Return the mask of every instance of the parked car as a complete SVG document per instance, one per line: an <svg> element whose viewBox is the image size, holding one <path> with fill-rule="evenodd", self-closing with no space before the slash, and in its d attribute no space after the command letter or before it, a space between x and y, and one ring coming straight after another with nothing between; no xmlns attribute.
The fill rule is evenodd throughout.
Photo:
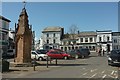
<svg viewBox="0 0 120 80"><path fill-rule="evenodd" d="M120 50L112 50L109 56L108 57L108 65L113 65L120 66Z"/></svg>
<svg viewBox="0 0 120 80"><path fill-rule="evenodd" d="M65 52L61 50L57 49L52 49L51 51L50 49L48 53L47 51L47 55L52 58L63 59L61 58L65 59L65 60L70 58L70 54L68 54Z"/></svg>
<svg viewBox="0 0 120 80"><path fill-rule="evenodd" d="M7 57L14 57L15 53L15 50L13 49L9 49L7 52Z"/></svg>
<svg viewBox="0 0 120 80"><path fill-rule="evenodd" d="M82 55L79 50L71 50L67 51L68 55L69 53L71 57L77 59L81 57L82 57Z"/></svg>
<svg viewBox="0 0 120 80"><path fill-rule="evenodd" d="M31 59L34 59L42 61L43 60L47 60L47 54L45 54L39 53L35 51L31 51Z"/></svg>
<svg viewBox="0 0 120 80"><path fill-rule="evenodd" d="M91 54L90 53L89 49L85 48L81 48L79 49L76 50L81 54L82 59L83 58L87 57Z"/></svg>

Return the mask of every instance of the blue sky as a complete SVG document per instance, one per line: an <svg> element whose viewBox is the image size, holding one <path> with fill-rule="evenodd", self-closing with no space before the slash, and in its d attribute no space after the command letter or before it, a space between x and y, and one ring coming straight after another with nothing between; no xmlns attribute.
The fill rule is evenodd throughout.
<svg viewBox="0 0 120 80"><path fill-rule="evenodd" d="M26 6L27 11L29 18L29 24L32 24L33 28L33 29L36 33L36 37L39 38L40 38L41 34L41 32L45 27L54 26L60 26L65 28L65 32L68 32L70 26L74 24L75 25L79 28L80 31L88 31L105 30L109 30L118 31L118 3L116 2L28 2ZM20 2L3 2L2 5L2 15L7 18L11 20L10 27L10 28L14 29L14 23L18 23L18 21L19 15L23 7L23 4Z"/></svg>

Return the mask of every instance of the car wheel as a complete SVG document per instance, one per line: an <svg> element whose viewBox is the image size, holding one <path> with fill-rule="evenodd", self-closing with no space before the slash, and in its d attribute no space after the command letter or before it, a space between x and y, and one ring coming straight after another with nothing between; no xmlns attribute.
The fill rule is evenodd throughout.
<svg viewBox="0 0 120 80"><path fill-rule="evenodd" d="M41 57L40 56L38 60L41 61L44 59Z"/></svg>
<svg viewBox="0 0 120 80"><path fill-rule="evenodd" d="M78 59L80 57L77 55L75 55L75 59Z"/></svg>
<svg viewBox="0 0 120 80"><path fill-rule="evenodd" d="M69 57L65 56L64 59L67 60L68 58Z"/></svg>

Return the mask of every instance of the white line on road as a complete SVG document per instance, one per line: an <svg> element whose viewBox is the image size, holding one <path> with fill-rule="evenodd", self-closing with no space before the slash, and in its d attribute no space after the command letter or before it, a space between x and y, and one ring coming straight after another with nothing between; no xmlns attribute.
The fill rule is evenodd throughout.
<svg viewBox="0 0 120 80"><path fill-rule="evenodd" d="M105 78L106 77L106 73L105 75L101 78Z"/></svg>
<svg viewBox="0 0 120 80"><path fill-rule="evenodd" d="M117 73L117 71L114 72Z"/></svg>
<svg viewBox="0 0 120 80"><path fill-rule="evenodd" d="M115 74L114 73L114 71L112 71L111 75Z"/></svg>
<svg viewBox="0 0 120 80"><path fill-rule="evenodd" d="M92 78L98 74L96 73L89 78Z"/></svg>
<svg viewBox="0 0 120 80"><path fill-rule="evenodd" d="M109 75L107 76L114 78L113 76Z"/></svg>
<svg viewBox="0 0 120 80"><path fill-rule="evenodd" d="M96 72L95 74L91 76L88 80L89 80L98 74Z"/></svg>
<svg viewBox="0 0 120 80"><path fill-rule="evenodd" d="M89 72L93 72L97 70L98 69L94 69Z"/></svg>
<svg viewBox="0 0 120 80"><path fill-rule="evenodd" d="M106 71L105 70L101 72L103 73L102 74Z"/></svg>
<svg viewBox="0 0 120 80"><path fill-rule="evenodd" d="M85 69L84 67L83 69Z"/></svg>
<svg viewBox="0 0 120 80"><path fill-rule="evenodd" d="M88 74L86 73L82 74L84 75Z"/></svg>

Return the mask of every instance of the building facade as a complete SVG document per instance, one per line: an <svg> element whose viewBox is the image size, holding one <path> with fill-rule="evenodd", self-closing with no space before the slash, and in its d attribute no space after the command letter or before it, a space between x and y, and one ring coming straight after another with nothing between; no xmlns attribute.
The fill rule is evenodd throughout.
<svg viewBox="0 0 120 80"><path fill-rule="evenodd" d="M112 32L112 49L120 49L120 32Z"/></svg>
<svg viewBox="0 0 120 80"><path fill-rule="evenodd" d="M9 33L9 42L8 49L15 49L15 31L10 28Z"/></svg>
<svg viewBox="0 0 120 80"><path fill-rule="evenodd" d="M77 33L75 36L74 34L74 38L73 40L70 36L72 35L70 34L64 34L64 37L61 41L60 49L64 51L66 51L74 49L78 49L79 47L79 45L77 45L78 37Z"/></svg>
<svg viewBox="0 0 120 80"><path fill-rule="evenodd" d="M2 16L0 16L0 53L3 53L1 54L5 53L4 54L7 53L8 47L8 45L9 41L8 43L9 39L9 24L11 21L6 18Z"/></svg>
<svg viewBox="0 0 120 80"><path fill-rule="evenodd" d="M70 35L72 34L65 34L63 40L62 40L60 49L64 51L75 49L83 48L87 48L91 50L89 51L95 51L96 49L96 36L97 38L96 32L92 32L94 31L90 32L79 32L79 34L77 34L73 37L76 37L74 39L70 39L69 36Z"/></svg>
<svg viewBox="0 0 120 80"><path fill-rule="evenodd" d="M112 30L105 30L103 31L96 31L97 33L97 40L96 38L97 46L97 50L99 48L103 50L104 48L104 50L109 52L110 51L112 50Z"/></svg>
<svg viewBox="0 0 120 80"><path fill-rule="evenodd" d="M96 32L92 31L87 32L89 31L85 32L80 32L78 36L79 38L78 42L79 46L83 48L87 48L91 51L95 51L96 49L96 44L97 46L96 41L97 36Z"/></svg>
<svg viewBox="0 0 120 80"><path fill-rule="evenodd" d="M48 49L59 48L60 44L61 44L61 40L64 33L64 28L58 27L49 27L45 28L42 32L42 35L41 40L42 38L43 49Z"/></svg>

